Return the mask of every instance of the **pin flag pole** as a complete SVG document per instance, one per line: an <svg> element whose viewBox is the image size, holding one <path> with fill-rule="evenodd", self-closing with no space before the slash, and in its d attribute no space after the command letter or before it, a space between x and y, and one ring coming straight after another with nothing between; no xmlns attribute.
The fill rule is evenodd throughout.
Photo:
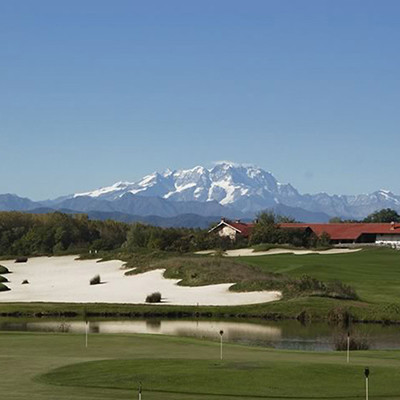
<svg viewBox="0 0 400 400"><path fill-rule="evenodd" d="M88 345L88 332L89 324L87 320L85 322L85 346L87 349Z"/></svg>
<svg viewBox="0 0 400 400"><path fill-rule="evenodd" d="M142 400L142 384L140 381L139 383L138 396L138 400Z"/></svg>
<svg viewBox="0 0 400 400"><path fill-rule="evenodd" d="M350 332L348 332L347 337L347 363L349 363L350 359Z"/></svg>
<svg viewBox="0 0 400 400"><path fill-rule="evenodd" d="M369 378L369 374L370 372L368 367L366 367L364 371L365 379L365 384L366 396L366 400L368 400L369 396L369 384L368 380Z"/></svg>
<svg viewBox="0 0 400 400"><path fill-rule="evenodd" d="M222 330L221 329L219 333L220 335L220 360L224 359L223 358L223 337L224 331Z"/></svg>

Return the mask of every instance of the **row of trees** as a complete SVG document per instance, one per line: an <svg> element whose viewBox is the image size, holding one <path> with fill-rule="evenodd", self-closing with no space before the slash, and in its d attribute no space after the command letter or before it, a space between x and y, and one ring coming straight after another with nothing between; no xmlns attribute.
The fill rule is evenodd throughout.
<svg viewBox="0 0 400 400"><path fill-rule="evenodd" d="M58 254L65 252L79 252L89 250L121 250L130 252L140 249L145 249L183 252L207 249L218 248L225 250L234 246L239 247L263 243L280 244L288 244L299 247L324 247L329 245L330 237L324 234L318 237L306 230L298 229L280 229L279 224L283 222L296 222L267 212L260 214L249 239L243 239L233 244L229 238L223 238L218 235L210 235L207 230L182 228L162 228L136 223L131 225L110 220L104 221L89 220L85 214L70 215L57 212L46 214L32 214L17 212L0 212L0 255L25 255ZM374 213L367 217L363 222L400 222L400 216L394 210L385 209Z"/></svg>
<svg viewBox="0 0 400 400"><path fill-rule="evenodd" d="M360 222L371 223L389 223L393 222L400 223L400 216L394 209L386 208L372 213L362 220L356 220L352 219L348 220L338 217L334 217L330 219L329 223L349 223L347 222L354 223Z"/></svg>
<svg viewBox="0 0 400 400"><path fill-rule="evenodd" d="M85 214L69 215L58 212L46 214L30 214L18 212L0 212L0 255L25 255L52 254L83 249L89 249L110 250L121 247L125 241L129 225L112 221L91 221Z"/></svg>
<svg viewBox="0 0 400 400"><path fill-rule="evenodd" d="M268 212L264 212L258 215L257 222L252 231L249 241L251 245L255 245L263 243L278 244L288 244L297 247L312 247L312 248L329 246L330 238L328 234L323 234L319 237L312 233L303 229L284 229L280 228L279 224L285 222L295 222L295 221L277 216L273 213Z"/></svg>
<svg viewBox="0 0 400 400"><path fill-rule="evenodd" d="M207 234L207 230L182 228L164 228L145 225L140 223L128 224L111 220L101 221L91 220L84 214L71 215L58 212L46 214L31 214L19 212L0 212L0 255L41 255L84 252L90 250L104 251L117 250L132 252L138 249L158 250L183 252L215 248L221 248L226 249L233 246L229 239Z"/></svg>

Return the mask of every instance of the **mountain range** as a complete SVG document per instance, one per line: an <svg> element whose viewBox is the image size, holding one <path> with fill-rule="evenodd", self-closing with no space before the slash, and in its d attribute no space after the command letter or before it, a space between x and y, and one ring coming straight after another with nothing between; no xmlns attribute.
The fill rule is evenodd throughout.
<svg viewBox="0 0 400 400"><path fill-rule="evenodd" d="M279 214L289 216L305 222L327 222L332 216L360 219L377 210L384 208L392 208L400 213L400 197L387 190L379 190L370 194L352 195L330 195L326 193L302 194L291 185L278 182L271 173L255 166L239 165L228 162L222 162L209 169L199 166L190 169L173 171L169 170L162 173L155 172L136 182L118 182L113 185L90 191L68 195L55 199L36 202L10 194L0 195L0 210L32 211L39 210L66 210L73 212L97 213L98 218L113 215L130 222L134 216L138 218L148 217L166 219L172 219L170 223L179 216L187 215L181 222L190 226L203 226L212 220L221 217L251 219L261 210L271 210ZM167 226L168 222L159 220L158 225Z"/></svg>

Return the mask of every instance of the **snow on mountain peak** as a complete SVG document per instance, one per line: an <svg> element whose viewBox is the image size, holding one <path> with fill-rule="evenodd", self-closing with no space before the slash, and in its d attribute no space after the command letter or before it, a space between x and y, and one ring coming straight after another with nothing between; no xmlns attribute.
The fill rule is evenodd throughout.
<svg viewBox="0 0 400 400"><path fill-rule="evenodd" d="M261 210L271 208L279 204L315 212L321 212L332 216L349 217L364 216L380 208L392 207L400 210L400 196L394 195L391 191L382 189L373 193L349 196L341 195L330 195L325 193L309 194L301 194L291 185L278 182L272 174L254 165L240 164L229 161L216 162L213 167L208 169L202 166L196 166L189 169L167 170L162 173L155 172L134 183L128 182L118 182L113 185L89 192L76 194L72 197L87 196L113 201L129 193L140 196L157 197L175 201L193 201L208 202L215 201L223 205L229 206L244 213L255 213Z"/></svg>

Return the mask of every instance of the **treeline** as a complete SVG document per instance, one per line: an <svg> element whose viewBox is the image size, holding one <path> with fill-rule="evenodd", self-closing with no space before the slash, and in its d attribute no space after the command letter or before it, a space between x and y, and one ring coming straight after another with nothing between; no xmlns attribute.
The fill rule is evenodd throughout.
<svg viewBox="0 0 400 400"><path fill-rule="evenodd" d="M141 249L184 252L217 248L230 249L234 244L227 238L222 238L217 235L210 235L207 230L183 228L164 228L151 226L138 223L130 224L109 220L103 221L91 220L84 214L78 214L74 215L57 212L45 214L33 214L18 212L0 212L0 256L14 255L19 256L68 254L86 252L90 250L97 251L108 251L117 250L131 252Z"/></svg>
<svg viewBox="0 0 400 400"><path fill-rule="evenodd" d="M394 209L386 208L372 213L362 220L347 219L343 219L339 217L334 217L329 220L330 223L358 223L362 222L367 223L389 223L393 222L398 223L400 222L400 216Z"/></svg>
<svg viewBox="0 0 400 400"><path fill-rule="evenodd" d="M89 220L85 214L69 215L58 212L46 214L31 214L19 212L0 212L0 255L38 255L57 254L65 252L77 252L90 249L105 250L112 250L121 247L125 241L129 225L113 221L97 221Z"/></svg>
<svg viewBox="0 0 400 400"><path fill-rule="evenodd" d="M249 239L249 245L255 245L264 243L273 244L281 244L290 245L294 247L317 248L322 248L330 246L330 238L328 234L324 233L319 237L313 233L303 229L282 229L278 224L285 222L296 222L293 220L288 220L287 218L278 216L270 212L263 212L258 215L257 222L254 226Z"/></svg>

